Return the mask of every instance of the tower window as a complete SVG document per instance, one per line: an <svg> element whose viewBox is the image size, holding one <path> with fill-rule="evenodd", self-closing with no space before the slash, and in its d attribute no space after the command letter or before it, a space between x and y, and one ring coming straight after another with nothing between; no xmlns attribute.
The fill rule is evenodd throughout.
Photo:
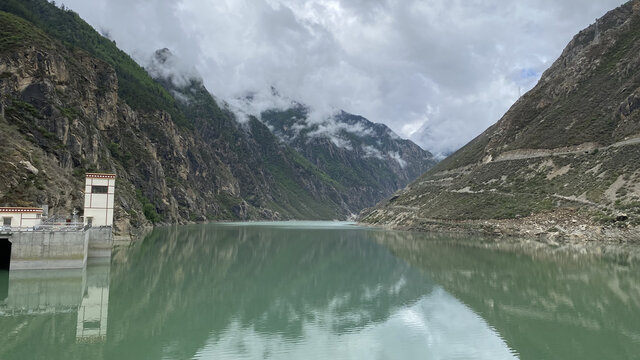
<svg viewBox="0 0 640 360"><path fill-rule="evenodd" d="M92 191L90 191L94 194L107 194L108 192L108 186L98 186L94 185L93 187L92 185Z"/></svg>

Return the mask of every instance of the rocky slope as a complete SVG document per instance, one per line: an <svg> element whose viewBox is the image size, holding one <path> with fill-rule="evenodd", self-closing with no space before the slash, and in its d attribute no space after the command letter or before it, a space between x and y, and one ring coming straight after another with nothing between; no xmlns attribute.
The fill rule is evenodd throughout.
<svg viewBox="0 0 640 360"><path fill-rule="evenodd" d="M0 205L27 205L48 204L54 214L69 214L73 208L82 208L82 184L85 172L101 171L117 173L116 231L123 235L149 223L179 223L219 219L343 219L387 194L363 201L364 190L339 182L273 134L264 123L253 116L241 124L227 108L220 106L196 76L178 86L168 76L161 76L155 80L112 42L97 33L73 12L58 8L44 0L7 1L0 3L0 140Z"/></svg>
<svg viewBox="0 0 640 360"><path fill-rule="evenodd" d="M116 212L119 231L126 231L147 221L176 222L211 219L284 218L331 218L345 216L341 196L335 186L321 176L290 149L281 146L265 126L256 120L251 122L246 130L237 127L231 115L218 109L218 118L190 116L188 125L178 125L167 111L133 110L118 94L119 78L112 67L82 51L64 45L34 28L29 23L4 12L0 18L4 38L19 38L15 43L3 45L0 51L0 102L2 108L0 124L3 128L1 203L17 205L49 204L57 214L69 212L72 207L82 208L81 182L85 171L113 171L118 174ZM278 171L292 180L283 186ZM25 39L34 35L39 39Z"/></svg>
<svg viewBox="0 0 640 360"><path fill-rule="evenodd" d="M536 87L517 101L502 119L464 147L426 173L413 183L373 209L366 210L361 216L363 222L397 227L422 229L452 225L478 227L500 225L495 219L520 219L535 214L549 221L533 226L541 232L556 232L558 227L567 228L581 221L589 222L576 225L613 224L624 227L640 223L640 1L630 1L609 13L575 36L558 59L543 75ZM570 215L553 220L557 208L566 208Z"/></svg>

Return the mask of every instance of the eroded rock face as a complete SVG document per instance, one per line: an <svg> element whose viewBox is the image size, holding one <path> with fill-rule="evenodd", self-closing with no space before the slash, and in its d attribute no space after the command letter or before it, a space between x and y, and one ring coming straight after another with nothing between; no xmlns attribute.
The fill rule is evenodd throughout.
<svg viewBox="0 0 640 360"><path fill-rule="evenodd" d="M631 1L610 12L574 37L560 57L543 75L536 87L516 102L503 118L471 142L385 202L362 214L361 221L394 227L425 228L440 220L465 222L481 220L522 219L538 213L552 214L557 208L577 208L604 224L615 224L615 213L623 210L629 216L629 224L640 224L640 144L640 28L639 1Z"/></svg>
<svg viewBox="0 0 640 360"><path fill-rule="evenodd" d="M21 205L49 204L52 212L58 214L68 214L75 208L83 209L82 187L84 170L116 171L120 178L118 182L116 217L119 230L127 230L131 225L129 216L134 215L134 227L146 223L142 210L133 190L133 172L124 170L110 149L120 146L117 141L117 133L135 132L139 115L119 100L117 76L111 67L83 52L57 48L46 49L25 45L21 49L0 53L0 102L4 111L0 122L3 144L2 158L7 161L2 165L2 191L0 203ZM162 166L156 161L144 162L153 158L143 142L150 143L149 139L132 137L127 139L129 146L139 145L142 151L137 155L142 165L136 171L150 170L161 175ZM173 202L161 180L148 179L148 183L155 184L162 190L169 206ZM16 164L28 164L23 167L12 166ZM170 219L177 219L172 213Z"/></svg>
<svg viewBox="0 0 640 360"><path fill-rule="evenodd" d="M205 220L223 213L218 200L219 193L228 193L233 199L241 196L240 183L232 174L231 168L221 161L211 143L191 132L177 127L167 113L134 111L118 97L118 78L111 67L81 51L70 51L64 48L46 49L26 46L18 50L0 54L0 101L4 114L0 124L6 146L3 151L1 203L12 204L50 204L52 213L69 214L73 208L82 208L82 178L85 170L117 172L118 176L116 210L116 226L123 232L147 223L141 207L141 197L147 197L166 222L182 222L192 220ZM251 218L245 205L241 218Z"/></svg>

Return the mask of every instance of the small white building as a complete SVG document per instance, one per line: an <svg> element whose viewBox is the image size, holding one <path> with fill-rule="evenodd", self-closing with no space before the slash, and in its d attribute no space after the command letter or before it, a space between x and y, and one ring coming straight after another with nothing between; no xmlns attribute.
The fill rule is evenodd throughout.
<svg viewBox="0 0 640 360"><path fill-rule="evenodd" d="M43 208L19 207L0 207L0 228L6 230L29 229L41 224L41 220L43 212Z"/></svg>
<svg viewBox="0 0 640 360"><path fill-rule="evenodd" d="M84 221L85 225L100 226L113 226L114 204L115 182L116 178L116 174L92 173L87 173L85 183Z"/></svg>

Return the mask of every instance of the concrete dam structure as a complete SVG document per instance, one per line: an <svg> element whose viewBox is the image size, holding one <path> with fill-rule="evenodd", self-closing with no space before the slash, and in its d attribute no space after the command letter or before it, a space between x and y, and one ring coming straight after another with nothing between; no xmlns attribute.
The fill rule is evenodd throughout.
<svg viewBox="0 0 640 360"><path fill-rule="evenodd" d="M75 210L72 218L49 217L46 211L47 207L35 208L0 207L1 224L0 229L0 270L53 269L62 269L85 268L88 258L97 258L110 257L112 245L113 203L115 188L115 174L86 173L84 215L82 219L78 217Z"/></svg>
<svg viewBox="0 0 640 360"><path fill-rule="evenodd" d="M84 228L74 231L58 231L54 230L19 232L0 236L0 240L3 236L7 237L0 242L10 249L10 257L8 270L41 269L61 269L84 268L88 258L109 257L111 252L112 236L111 228L106 227L92 228Z"/></svg>

